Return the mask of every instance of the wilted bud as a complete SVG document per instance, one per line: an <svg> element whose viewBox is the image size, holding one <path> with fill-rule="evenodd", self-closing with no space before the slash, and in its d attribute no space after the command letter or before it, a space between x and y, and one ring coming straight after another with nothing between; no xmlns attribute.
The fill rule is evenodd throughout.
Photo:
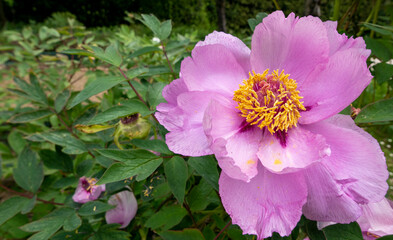
<svg viewBox="0 0 393 240"><path fill-rule="evenodd" d="M116 144L120 149L121 147L118 141L119 136L123 135L124 136L130 139L136 139L143 138L147 137L150 131L151 126L149 122L145 119L140 117L139 114L135 114L122 118L118 124L114 136L115 134L114 140Z"/></svg>
<svg viewBox="0 0 393 240"><path fill-rule="evenodd" d="M106 212L105 218L107 223L110 224L116 223L121 224L120 228L124 228L128 226L131 220L135 217L138 207L136 199L133 192L127 190L118 193L114 195L112 195L108 201L109 204L116 206L115 208L110 210Z"/></svg>
<svg viewBox="0 0 393 240"><path fill-rule="evenodd" d="M95 185L96 181L96 179L92 178L81 177L79 180L78 186L73 196L73 201L80 203L84 203L95 200L99 197L102 192L105 191L105 185Z"/></svg>
<svg viewBox="0 0 393 240"><path fill-rule="evenodd" d="M79 124L75 125L75 128L85 133L94 133L109 129L114 127L114 125L101 125L97 124L93 125L84 125Z"/></svg>

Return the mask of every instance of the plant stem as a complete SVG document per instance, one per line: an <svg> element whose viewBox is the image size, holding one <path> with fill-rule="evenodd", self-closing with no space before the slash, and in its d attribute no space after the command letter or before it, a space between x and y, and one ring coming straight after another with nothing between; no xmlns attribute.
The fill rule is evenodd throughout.
<svg viewBox="0 0 393 240"><path fill-rule="evenodd" d="M171 64L167 55L167 53L164 45L162 41L161 44L162 50L163 52L169 67L172 74L174 75L174 72Z"/></svg>
<svg viewBox="0 0 393 240"><path fill-rule="evenodd" d="M189 215L190 216L193 223L193 225L196 229L197 225L196 222L193 216L189 206L185 201L183 204L187 211Z"/></svg>
<svg viewBox="0 0 393 240"><path fill-rule="evenodd" d="M381 0L376 0L376 3L374 7L375 8L374 13L373 20L373 24L376 24L377 22L378 15L381 3ZM373 38L374 36L374 31L371 31L370 36L370 38Z"/></svg>
<svg viewBox="0 0 393 240"><path fill-rule="evenodd" d="M26 193L22 193L9 188L1 184L0 183L0 187L4 189L9 192L11 192L17 195L31 199L35 196L33 195L31 195ZM44 203L56 205L64 205L63 203L59 203L51 201L49 201L39 198L36 199L39 201L40 201Z"/></svg>
<svg viewBox="0 0 393 240"><path fill-rule="evenodd" d="M80 140L80 138L73 132L72 127L69 126L63 119L53 108L49 108L57 117L62 124L71 134L73 136L77 139ZM89 150L87 150L88 154L92 157L95 158L95 155Z"/></svg>
<svg viewBox="0 0 393 240"><path fill-rule="evenodd" d="M140 101L149 109L150 109L150 108L146 102L144 101L142 97L132 84L131 82L125 74L120 67L118 68L119 70L123 76L127 81L129 85L132 89ZM154 115L152 113L152 116L157 123L158 121Z"/></svg>
<svg viewBox="0 0 393 240"><path fill-rule="evenodd" d="M225 228L222 228L220 232L215 236L214 240L217 240L220 235L232 224L231 220L223 227Z"/></svg>
<svg viewBox="0 0 393 240"><path fill-rule="evenodd" d="M333 21L337 21L339 17L340 9L340 0L335 0L334 6L334 10L332 18Z"/></svg>
<svg viewBox="0 0 393 240"><path fill-rule="evenodd" d="M280 10L280 8L276 0L273 0L273 2L276 8L276 10Z"/></svg>

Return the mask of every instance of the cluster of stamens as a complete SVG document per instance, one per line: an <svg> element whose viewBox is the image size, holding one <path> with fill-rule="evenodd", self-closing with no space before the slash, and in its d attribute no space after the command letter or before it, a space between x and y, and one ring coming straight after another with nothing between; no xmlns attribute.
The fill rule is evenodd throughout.
<svg viewBox="0 0 393 240"><path fill-rule="evenodd" d="M283 70L280 74L277 69L269 76L269 68L261 74L249 73L249 79L243 81L243 85L240 85L239 89L234 92L233 100L239 102L237 107L241 112L241 116L246 118L246 121L251 125L256 125L263 130L265 126L272 135L277 131L286 131L296 125L300 116L299 110L306 110L302 102L298 101L303 98L299 96L299 91L296 90L297 84L295 80L289 78L289 74L284 74Z"/></svg>
<svg viewBox="0 0 393 240"><path fill-rule="evenodd" d="M86 191L91 192L92 188L95 184L98 181L94 178L87 178L85 182L84 180L82 183L82 186Z"/></svg>

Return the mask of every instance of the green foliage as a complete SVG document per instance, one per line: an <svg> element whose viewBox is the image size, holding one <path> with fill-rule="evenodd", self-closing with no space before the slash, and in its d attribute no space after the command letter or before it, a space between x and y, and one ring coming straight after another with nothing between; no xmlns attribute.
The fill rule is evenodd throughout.
<svg viewBox="0 0 393 240"><path fill-rule="evenodd" d="M37 192L42 183L44 176L42 163L38 161L36 153L27 148L25 148L20 154L18 159L18 163L16 168L14 168L13 175L15 182L21 187L26 190L34 193Z"/></svg>
<svg viewBox="0 0 393 240"><path fill-rule="evenodd" d="M243 235L240 228L232 224L220 201L218 184L220 171L215 156L189 157L175 155L165 143L166 130L155 120L154 114L157 106L166 100L161 96L164 87L179 76L181 61L189 55L196 42L203 39L203 31L209 31L218 19L212 13L218 9L215 2L205 0L197 1L168 1L171 7L166 14L177 19L188 19L204 27L202 31L177 28L179 22L168 20L162 21L150 14L135 15L128 12L127 18L131 24L96 30L87 29L70 14L55 14L43 24L35 24L18 29L6 30L0 34L0 72L2 76L0 113L0 160L1 194L6 196L0 204L0 236L9 239L194 239L219 239L250 240L256 237ZM359 99L346 109L345 114L351 114L357 123L386 143L383 147L389 168L393 169L389 140L393 134L392 95L392 65L389 61L393 58L392 29L385 23L386 15L375 22L366 21L353 27L353 19L345 19L339 30L343 30L348 20L348 31L364 35L367 46L371 51L371 69L374 79ZM272 12L275 8L272 1L259 2L241 1L226 1L228 28L248 37L255 27L267 15L258 11ZM289 237L281 237L276 233L268 239L302 239L307 236L311 239L362 239L358 223L332 225L318 231L317 223L303 217ZM138 203L138 214L126 228L120 230L118 224L105 224L105 213L115 207L107 203L110 197L131 187ZM106 189L96 200L81 204L73 202L72 197L82 175L97 180L97 184L106 184ZM301 9L302 3L278 1L282 10ZM346 6L344 4L334 12L339 16ZM168 8L158 1L155 7L164 9ZM328 8L330 3L322 2L322 9ZM144 126L135 127L134 120ZM133 21L137 18L143 23ZM159 39L150 39L153 35Z"/></svg>
<svg viewBox="0 0 393 240"><path fill-rule="evenodd" d="M187 165L183 158L179 157L180 156L176 156L167 161L164 165L164 171L168 181L169 186L173 194L178 201L179 201L180 205L182 205L184 200L186 184L188 177L188 170Z"/></svg>

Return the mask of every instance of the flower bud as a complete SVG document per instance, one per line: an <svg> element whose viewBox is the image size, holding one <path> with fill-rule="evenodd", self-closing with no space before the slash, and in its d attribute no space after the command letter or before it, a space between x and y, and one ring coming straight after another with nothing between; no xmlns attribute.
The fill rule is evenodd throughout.
<svg viewBox="0 0 393 240"><path fill-rule="evenodd" d="M80 203L84 203L95 200L99 197L102 192L105 191L105 185L96 185L94 184L98 181L94 178L90 178L82 177L79 180L78 186L73 196L73 201Z"/></svg>
<svg viewBox="0 0 393 240"><path fill-rule="evenodd" d="M121 135L122 135L130 139L138 139L147 137L150 131L151 126L149 122L145 119L140 117L138 113L123 118L120 120L115 131L114 138L114 140L117 146L121 149L122 149L118 140Z"/></svg>
<svg viewBox="0 0 393 240"><path fill-rule="evenodd" d="M109 204L116 206L115 208L110 210L106 212L105 218L107 223L110 224L116 223L121 224L120 228L124 228L128 226L131 220L135 217L138 207L136 199L132 191L125 190L114 195L112 195L108 201Z"/></svg>

